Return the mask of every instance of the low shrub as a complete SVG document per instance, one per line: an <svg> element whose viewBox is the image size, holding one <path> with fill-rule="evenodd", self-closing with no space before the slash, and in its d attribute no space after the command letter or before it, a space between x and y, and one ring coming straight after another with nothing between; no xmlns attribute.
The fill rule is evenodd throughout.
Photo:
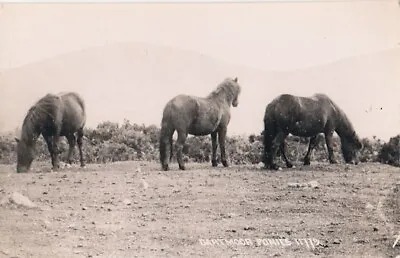
<svg viewBox="0 0 400 258"><path fill-rule="evenodd" d="M159 138L160 128L154 125L147 126L135 124L126 119L122 124L106 121L101 123L95 128L85 128L85 135L83 149L86 163L98 163L133 160L159 161ZM233 136L227 137L226 146L227 155L230 162L234 164L256 164L260 162L263 150L262 133L245 136ZM364 147L360 158L362 162L373 162L378 161L399 166L399 143L400 135L390 139L389 144L383 144L376 136L372 139L362 138ZM197 137L189 136L183 150L186 160L194 162L210 162L212 154L211 137L207 136ZM289 135L286 139L287 157L294 162L302 162L308 148L308 139ZM16 144L13 133L3 133L0 137L0 163L9 164L16 162ZM327 162L328 157L323 133L317 139L318 143L311 156L312 161ZM36 153L36 160L49 160L49 154L44 139L40 137L37 144ZM66 159L69 147L64 137L62 137L59 145L62 153L61 159ZM340 138L334 137L334 151L339 161L341 157ZM216 159L220 160L220 148L218 148ZM176 152L174 151L172 160L176 161ZM77 160L77 149L75 149L75 160Z"/></svg>
<svg viewBox="0 0 400 258"><path fill-rule="evenodd" d="M384 144L383 145L379 152L378 159L379 162L395 166L400 166L400 135L397 135L397 136L390 138L389 142Z"/></svg>

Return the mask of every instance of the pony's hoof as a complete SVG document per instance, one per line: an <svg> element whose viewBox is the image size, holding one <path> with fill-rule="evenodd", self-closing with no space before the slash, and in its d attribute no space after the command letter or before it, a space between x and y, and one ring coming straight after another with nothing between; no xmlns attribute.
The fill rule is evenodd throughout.
<svg viewBox="0 0 400 258"><path fill-rule="evenodd" d="M162 168L164 171L168 171L169 170L169 166L167 165L163 165Z"/></svg>
<svg viewBox="0 0 400 258"><path fill-rule="evenodd" d="M185 166L183 165L179 165L179 169L182 170L186 170Z"/></svg>
<svg viewBox="0 0 400 258"><path fill-rule="evenodd" d="M337 160L330 160L330 164L337 164L338 163Z"/></svg>
<svg viewBox="0 0 400 258"><path fill-rule="evenodd" d="M359 162L353 160L349 162L346 162L347 164L352 165L358 165Z"/></svg>
<svg viewBox="0 0 400 258"><path fill-rule="evenodd" d="M285 164L287 165L287 168L293 168L294 167L293 164L289 163Z"/></svg>
<svg viewBox="0 0 400 258"><path fill-rule="evenodd" d="M225 167L229 167L229 165L227 161L222 161L223 166Z"/></svg>
<svg viewBox="0 0 400 258"><path fill-rule="evenodd" d="M274 171L281 170L283 169L278 166L279 165L273 164L265 164L264 167L264 169L271 170L276 170Z"/></svg>
<svg viewBox="0 0 400 258"><path fill-rule="evenodd" d="M310 161L309 160L305 160L304 163L305 166L309 166L310 165Z"/></svg>
<svg viewBox="0 0 400 258"><path fill-rule="evenodd" d="M275 164L272 164L270 167L271 169L276 171L281 170L282 170L282 168Z"/></svg>
<svg viewBox="0 0 400 258"><path fill-rule="evenodd" d="M212 165L213 167L217 167L218 166L218 162L216 160L212 160Z"/></svg>

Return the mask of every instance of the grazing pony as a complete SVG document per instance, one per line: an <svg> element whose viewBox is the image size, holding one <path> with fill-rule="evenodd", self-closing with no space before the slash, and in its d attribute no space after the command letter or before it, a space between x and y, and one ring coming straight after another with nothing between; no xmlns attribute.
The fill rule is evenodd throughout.
<svg viewBox="0 0 400 258"><path fill-rule="evenodd" d="M216 89L205 98L185 95L178 95L169 101L164 108L161 126L160 139L160 159L163 171L170 169L168 164L172 157L173 134L176 130L178 135L176 144L177 156L180 170L186 170L182 156L183 147L189 133L195 136L203 136L211 134L212 144L212 166L216 168L217 164L216 152L217 148L217 136L219 141L221 156L221 160L224 167L228 166L225 149L225 142L227 131L227 127L230 121L230 106L237 107L238 103L238 99L241 89L237 79L226 78L218 85Z"/></svg>
<svg viewBox="0 0 400 258"><path fill-rule="evenodd" d="M266 107L264 118L264 152L263 161L266 168L276 170L280 168L273 162L279 148L285 160L287 167L292 167L285 154L285 139L289 133L296 136L303 137L310 137L310 141L308 150L304 160L304 165L310 165L310 154L317 144L317 135L324 132L329 158L331 164L337 163L333 153L333 133L336 131L341 140L341 147L343 156L346 163L351 163L356 164L359 162L358 155L362 145L350 121L344 112L325 94L315 94L311 97L301 97L288 94L282 94L277 97L270 103Z"/></svg>
<svg viewBox="0 0 400 258"><path fill-rule="evenodd" d="M29 171L32 162L34 158L34 152L37 139L42 135L46 141L51 158L53 170L59 169L59 158L58 160L59 151L57 145L60 136L66 136L69 144L68 161L71 165L72 161L72 155L76 142L78 143L81 167L85 167L82 150L83 130L86 120L85 107L83 99L76 93L72 92L62 93L56 95L48 94L43 97L35 104L30 108L23 122L21 134L21 139L15 138L17 142L17 173ZM77 132L77 138L75 135Z"/></svg>

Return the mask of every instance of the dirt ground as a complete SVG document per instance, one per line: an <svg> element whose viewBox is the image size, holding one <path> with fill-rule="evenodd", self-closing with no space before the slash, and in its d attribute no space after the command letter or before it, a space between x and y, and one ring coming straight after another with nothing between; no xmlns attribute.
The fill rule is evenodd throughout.
<svg viewBox="0 0 400 258"><path fill-rule="evenodd" d="M212 168L210 164L187 164L187 171L179 171L176 164L171 164L172 171L162 172L158 163L122 162L113 164L93 165L81 170L77 165L51 173L49 163L35 163L31 172L23 174L16 174L14 166L0 166L0 257L177 257L315 257L395 257L400 254L400 241L394 246L396 238L400 233L400 169L380 164L366 163L357 166L335 165L324 163L313 163L309 168L300 165L296 168L274 172L262 170L254 166L232 166L228 168ZM29 198L37 207L31 208L17 205L8 199L15 191Z"/></svg>

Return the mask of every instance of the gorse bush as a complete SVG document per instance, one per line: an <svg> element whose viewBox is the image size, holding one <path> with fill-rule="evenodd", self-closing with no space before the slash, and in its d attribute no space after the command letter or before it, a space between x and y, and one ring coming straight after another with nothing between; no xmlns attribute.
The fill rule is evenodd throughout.
<svg viewBox="0 0 400 258"><path fill-rule="evenodd" d="M85 128L85 135L83 149L86 163L101 163L132 160L159 161L159 138L160 128L154 125L147 126L135 124L126 119L122 124L115 123L108 121L101 123L95 128ZM227 137L226 148L228 159L232 164L256 164L260 162L263 150L262 133L248 136L235 136ZM372 139L362 138L363 147L360 159L363 162L379 161L383 163L398 165L400 157L399 148L400 135L391 139L386 145L375 137ZM183 150L185 160L195 162L211 162L212 155L211 136L194 137L189 135ZM308 148L309 139L289 135L286 139L287 157L294 162L302 162ZM12 133L0 134L0 163L9 164L16 162L16 143ZM324 137L322 133L317 139L318 143L311 156L312 161L327 162L328 158ZM36 160L50 160L47 146L41 136L36 145ZM65 138L61 137L59 145L62 160L66 160L69 147ZM342 160L339 137L334 137L334 151L338 160ZM173 151L173 161L176 161L176 151ZM220 161L220 151L218 147L217 158ZM77 162L77 152L75 148L75 159Z"/></svg>
<svg viewBox="0 0 400 258"><path fill-rule="evenodd" d="M1 163L10 164L8 163L13 163L16 159L16 144L13 133L5 133L7 134L0 135L0 159Z"/></svg>
<svg viewBox="0 0 400 258"><path fill-rule="evenodd" d="M400 135L397 135L397 136L390 138L389 142L384 144L383 145L379 153L379 154L378 158L379 162L395 166L400 166Z"/></svg>

